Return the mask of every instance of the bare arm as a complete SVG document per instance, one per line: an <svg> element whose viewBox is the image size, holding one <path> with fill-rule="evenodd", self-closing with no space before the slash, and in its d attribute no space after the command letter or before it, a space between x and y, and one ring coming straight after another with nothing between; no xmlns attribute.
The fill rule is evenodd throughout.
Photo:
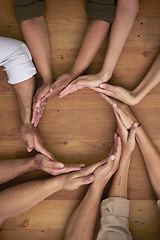
<svg viewBox="0 0 160 240"><path fill-rule="evenodd" d="M106 184L112 176L117 169L119 164L119 161L121 153L121 143L120 138L116 138L116 146L113 152L113 154L115 154L115 158L113 158L114 155L112 155L106 159L107 161L104 165L97 168L94 173L94 181L89 188L86 194L80 204L75 211L70 219L70 220L67 226L65 234L65 240L73 240L77 239L78 240L82 239L93 240L97 218L99 211L99 206L101 198L104 188Z"/></svg>
<svg viewBox="0 0 160 240"><path fill-rule="evenodd" d="M114 86L107 84L99 84L101 85L97 88L94 89L97 91L103 93L107 95L116 99L118 99L125 103L130 105L134 105L140 102L145 96L150 91L160 82L160 54L159 54L152 65L148 72L137 87L132 91L127 90L119 86Z"/></svg>
<svg viewBox="0 0 160 240"><path fill-rule="evenodd" d="M27 143L27 151L30 152L34 148L39 152L40 152L48 157L53 160L53 156L51 154L45 147L39 135L37 130L32 126L30 122L31 120L31 112L32 100L34 89L35 80L34 75L33 77L27 80L17 84L14 84L13 87L16 94L19 106L21 118L22 120L21 132L21 136Z"/></svg>
<svg viewBox="0 0 160 240"><path fill-rule="evenodd" d="M36 106L40 106L41 99L48 91L52 82L52 67L51 60L50 45L48 31L46 23L44 16L39 16L41 17L35 17L21 22L20 24L23 35L26 42L30 50L36 66L42 78L43 84L39 88L36 93L33 99L33 118L32 123L34 123L37 113L41 119L43 113L44 107L40 109ZM41 110L41 113L37 112ZM37 126L37 124L34 125Z"/></svg>
<svg viewBox="0 0 160 240"><path fill-rule="evenodd" d="M116 14L114 22L112 24L109 39L108 45L107 49L106 54L102 68L100 72L96 74L92 75L82 76L77 79L70 84L60 93L60 97L64 97L67 94L82 88L83 87L89 87L91 88L98 87L100 83L106 82L110 79L112 75L122 50L130 32L134 23L139 7L139 1L137 0L119 0L117 3Z"/></svg>
<svg viewBox="0 0 160 240"><path fill-rule="evenodd" d="M145 163L150 180L153 188L156 194L158 199L160 199L160 176L159 172L160 166L160 154L145 131L141 125L136 134L136 138L142 153Z"/></svg>
<svg viewBox="0 0 160 240"><path fill-rule="evenodd" d="M13 85L14 91L15 91L19 106L22 123L25 125L30 124L31 118L31 113L32 99L34 91L35 81L34 75L33 77L27 80L20 83L16 84Z"/></svg>
<svg viewBox="0 0 160 240"><path fill-rule="evenodd" d="M0 224L5 220L11 217L14 217L20 214L34 206L41 201L52 194L58 191L63 189L71 191L77 189L81 186L93 182L94 180L93 171L94 173L95 169L104 163L104 161L102 161L90 166L82 169L74 173L64 174L63 175L46 179L32 181L25 183L9 188L5 190L0 193Z"/></svg>
<svg viewBox="0 0 160 240"><path fill-rule="evenodd" d="M92 62L107 34L110 26L110 23L100 20L90 20L89 24L86 31L84 38L82 43L77 57L69 73L61 75L52 85L50 91L43 99L44 103L50 99L59 94L59 92L65 88L69 83L85 71L90 64Z"/></svg>
<svg viewBox="0 0 160 240"><path fill-rule="evenodd" d="M140 124L136 132L136 139L138 143L142 153L145 163L150 180L153 188L159 200L160 196L160 190L159 186L160 182L160 177L159 173L160 165L160 154L145 131L141 125ZM103 94L103 98L110 104L113 106L114 111L116 111L120 117L121 120L126 129L129 129L134 122L138 122L130 110L128 106L122 103L121 103L109 98Z"/></svg>
<svg viewBox="0 0 160 240"><path fill-rule="evenodd" d="M122 50L130 32L132 28L139 9L139 1L137 0L118 0L117 3L116 14L115 19L112 25L109 40L108 46L104 62L102 68L102 72L103 72L111 77ZM107 82L110 79L106 79Z"/></svg>

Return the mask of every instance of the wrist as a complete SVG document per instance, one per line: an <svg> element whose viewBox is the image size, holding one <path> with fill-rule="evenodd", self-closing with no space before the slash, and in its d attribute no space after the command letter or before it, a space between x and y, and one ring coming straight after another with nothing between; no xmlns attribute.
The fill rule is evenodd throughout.
<svg viewBox="0 0 160 240"><path fill-rule="evenodd" d="M112 74L102 69L99 73L100 75L100 79L101 77L102 82L108 82L112 76Z"/></svg>
<svg viewBox="0 0 160 240"><path fill-rule="evenodd" d="M141 100L141 98L139 94L135 88L133 91L130 91L130 94L132 98L132 106L138 104Z"/></svg>
<svg viewBox="0 0 160 240"><path fill-rule="evenodd" d="M96 193L97 194L102 195L105 187L108 181L100 181L96 180L96 177L95 180L91 183L90 188L90 190Z"/></svg>
<svg viewBox="0 0 160 240"><path fill-rule="evenodd" d="M44 85L51 85L53 81L52 82L52 77L50 76L48 77L46 77L42 79L43 86Z"/></svg>
<svg viewBox="0 0 160 240"><path fill-rule="evenodd" d="M75 79L76 78L82 74L82 72L74 70L73 68L68 74L71 80Z"/></svg>
<svg viewBox="0 0 160 240"><path fill-rule="evenodd" d="M31 172L39 169L36 167L35 161L35 157L30 157L32 158L27 158L26 160L28 167L29 171Z"/></svg>

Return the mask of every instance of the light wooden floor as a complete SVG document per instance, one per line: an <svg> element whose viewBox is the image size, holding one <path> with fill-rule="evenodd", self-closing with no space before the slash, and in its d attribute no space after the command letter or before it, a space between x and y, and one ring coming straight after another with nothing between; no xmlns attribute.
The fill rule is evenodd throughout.
<svg viewBox="0 0 160 240"><path fill-rule="evenodd" d="M54 98L47 104L44 115L39 125L39 130L46 145L58 160L68 163L77 163L84 162L88 165L105 158L113 142L113 134L116 127L116 123L110 106L96 93L88 89L83 89L62 99ZM113 75L111 83L120 85L127 88L132 89L138 84L149 68L160 49L160 0L140 0L140 10L133 29L124 48ZM31 239L38 240L62 240L65 226L71 214L86 191L86 187L83 187L77 191L71 192L62 191L50 197L20 216L10 219L3 223L0 229L0 239L5 240L27 240ZM69 71L77 53L86 28L88 19L84 11L85 0L46 0L47 4L47 10L46 17L49 29L51 42L53 65L53 70L55 78L65 72ZM137 146L131 161L129 177L129 199L131 199L131 207L130 228L134 240L156 240L160 239L160 216L156 206L156 199L147 175L143 160ZM0 159L6 159L30 156L35 153L27 153L25 143L21 140L19 132L20 123L20 119L15 95L12 88L7 82L7 78L4 72L0 68ZM156 146L160 151L160 84L146 96L143 101L133 108L133 111L139 120L144 126ZM19 27L14 17L12 1L8 0L4 1L0 0L0 35L13 38L23 39ZM95 73L99 70L103 60L107 41L105 41L92 65L88 69L87 73ZM2 186L1 189L8 187L21 182L37 178L44 175L42 172L28 174Z"/></svg>

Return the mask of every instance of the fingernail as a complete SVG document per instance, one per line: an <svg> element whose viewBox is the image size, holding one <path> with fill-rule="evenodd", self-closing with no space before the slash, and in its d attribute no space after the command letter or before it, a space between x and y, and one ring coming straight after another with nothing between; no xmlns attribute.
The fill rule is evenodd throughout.
<svg viewBox="0 0 160 240"><path fill-rule="evenodd" d="M115 103L113 103L113 107L116 108L117 106L117 104Z"/></svg>
<svg viewBox="0 0 160 240"><path fill-rule="evenodd" d="M64 167L64 164L62 163L57 163L57 167L62 168Z"/></svg>
<svg viewBox="0 0 160 240"><path fill-rule="evenodd" d="M138 127L138 123L136 121L133 125L135 128Z"/></svg>
<svg viewBox="0 0 160 240"><path fill-rule="evenodd" d="M114 160L115 158L115 156L113 154L111 157L111 160Z"/></svg>
<svg viewBox="0 0 160 240"><path fill-rule="evenodd" d="M88 179L90 180L90 181L94 179L95 178L91 175L91 177L90 175Z"/></svg>
<svg viewBox="0 0 160 240"><path fill-rule="evenodd" d="M35 104L37 108L39 106L38 102Z"/></svg>
<svg viewBox="0 0 160 240"><path fill-rule="evenodd" d="M100 88L104 88L104 84L100 84L99 86Z"/></svg>

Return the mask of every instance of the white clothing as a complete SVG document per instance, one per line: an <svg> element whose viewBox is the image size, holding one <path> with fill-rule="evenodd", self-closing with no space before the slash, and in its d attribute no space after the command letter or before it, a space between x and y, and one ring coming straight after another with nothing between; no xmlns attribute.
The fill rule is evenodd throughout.
<svg viewBox="0 0 160 240"><path fill-rule="evenodd" d="M0 37L0 66L4 66L3 70L6 71L8 78L8 82L11 84L16 84L24 81L30 78L34 75L36 74L36 69L32 61L32 58L29 50L25 43L21 41L4 37Z"/></svg>

